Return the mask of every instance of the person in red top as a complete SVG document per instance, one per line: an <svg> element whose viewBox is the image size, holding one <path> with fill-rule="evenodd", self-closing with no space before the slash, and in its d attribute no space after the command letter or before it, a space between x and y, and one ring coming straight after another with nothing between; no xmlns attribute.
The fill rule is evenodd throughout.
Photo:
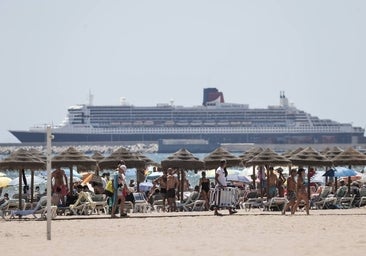
<svg viewBox="0 0 366 256"><path fill-rule="evenodd" d="M60 193L61 195L61 200L63 206L65 203L65 198L68 193L68 180L64 170L58 168L52 172L51 181L52 179L52 193Z"/></svg>

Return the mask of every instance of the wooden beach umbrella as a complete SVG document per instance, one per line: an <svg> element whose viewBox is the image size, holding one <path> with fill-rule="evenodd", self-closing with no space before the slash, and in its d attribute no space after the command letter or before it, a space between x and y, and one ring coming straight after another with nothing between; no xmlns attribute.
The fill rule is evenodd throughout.
<svg viewBox="0 0 366 256"><path fill-rule="evenodd" d="M51 162L52 168L59 168L66 167L70 168L70 174L69 191L73 191L73 166L82 166L86 168L93 169L95 169L96 165L96 160L92 159L91 157L87 156L82 152L78 150L73 147L69 147L69 148L63 151L57 155L52 158Z"/></svg>
<svg viewBox="0 0 366 256"><path fill-rule="evenodd" d="M366 155L365 155L359 151L351 147L350 147L340 153L332 159L334 166L347 166L350 170L352 166L357 165L366 165ZM350 182L351 178L349 175L348 180L348 188L349 186L348 192L349 194L350 188Z"/></svg>
<svg viewBox="0 0 366 256"><path fill-rule="evenodd" d="M111 153L111 155L106 157L103 159L99 161L99 166L101 170L106 169L113 169L117 168L118 164L121 160L123 160L128 168L144 169L146 165L145 161L127 149L123 147L118 148L118 149Z"/></svg>
<svg viewBox="0 0 366 256"><path fill-rule="evenodd" d="M278 165L283 166L291 163L288 159L269 148L264 149L264 150L247 161L245 165L247 166L260 165L264 165L268 166L273 165L271 166Z"/></svg>
<svg viewBox="0 0 366 256"><path fill-rule="evenodd" d="M266 166L267 172L267 178L269 175L269 166L276 166L274 165L284 166L288 165L291 163L288 159L269 148L266 148L261 152L253 157L244 164L247 166ZM269 189L269 185L267 181L267 186L266 190L268 195ZM262 192L262 187L261 190Z"/></svg>
<svg viewBox="0 0 366 256"><path fill-rule="evenodd" d="M320 154L325 155L325 153L331 150L331 148L329 147L328 147L324 148L324 149L319 151Z"/></svg>
<svg viewBox="0 0 366 256"><path fill-rule="evenodd" d="M140 178L146 167L146 163L144 159L143 159L136 153L134 153L123 147L118 148L118 149L111 153L111 155L99 161L99 166L101 170L106 169L113 169L117 168L118 164L122 159L127 167L128 168L136 168L136 180ZM137 181L137 188L139 191L139 182Z"/></svg>
<svg viewBox="0 0 366 256"><path fill-rule="evenodd" d="M246 165L244 164L256 155L263 151L263 148L261 147L254 147L244 152L243 154L239 155L239 159L240 158L242 163L241 164L245 166ZM251 167L253 168L252 174L253 186L254 190L256 187L256 179L255 166Z"/></svg>
<svg viewBox="0 0 366 256"><path fill-rule="evenodd" d="M241 160L243 165L245 165L246 162L263 151L264 149L261 147L254 147L246 151L242 154L238 156Z"/></svg>
<svg viewBox="0 0 366 256"><path fill-rule="evenodd" d="M351 147L350 147L345 150L341 152L336 156L332 159L334 165L337 166L348 165L346 166L357 165L366 165L366 155L365 155L359 151Z"/></svg>
<svg viewBox="0 0 366 256"><path fill-rule="evenodd" d="M41 151L35 148L32 148L28 149L31 154L37 157L42 160L42 161L46 163L47 159L46 160L46 155ZM32 170L31 175L31 185L30 189L31 193L31 203L33 203L34 197L33 199L34 193L34 173Z"/></svg>
<svg viewBox="0 0 366 256"><path fill-rule="evenodd" d="M324 155L328 158L332 160L335 157L344 151L344 150L336 146L332 148L331 148L326 151L323 152L323 156Z"/></svg>
<svg viewBox="0 0 366 256"><path fill-rule="evenodd" d="M140 152L136 152L137 157L143 160L144 160L144 161L147 167L148 166L150 166L148 165L159 167L160 165L160 164L154 161Z"/></svg>
<svg viewBox="0 0 366 256"><path fill-rule="evenodd" d="M291 150L288 151L283 153L282 155L286 158L288 159L292 156L302 151L303 150L305 149L302 147L298 147L298 148ZM288 167L290 173L291 169L291 163Z"/></svg>
<svg viewBox="0 0 366 256"><path fill-rule="evenodd" d="M305 149L301 147L299 147L294 150L290 150L286 152L283 154L282 155L286 158L288 159L292 156L302 151L303 150Z"/></svg>
<svg viewBox="0 0 366 256"><path fill-rule="evenodd" d="M99 151L95 151L92 155L91 158L97 161L98 162L103 159L104 159L104 155L100 152Z"/></svg>
<svg viewBox="0 0 366 256"><path fill-rule="evenodd" d="M29 150L21 148L10 154L10 156L0 161L0 169L7 170L5 169L12 170L18 170L19 174L19 209L22 209L21 201L22 197L22 189L23 175L25 181L25 177L24 170L28 169L32 171L37 170L46 170L46 163L41 159L33 154Z"/></svg>
<svg viewBox="0 0 366 256"><path fill-rule="evenodd" d="M168 169L169 168L178 168L186 170L203 170L204 168L204 162L200 160L190 152L187 149L183 148L172 154L162 161L161 160L161 165L164 170Z"/></svg>
<svg viewBox="0 0 366 256"><path fill-rule="evenodd" d="M320 153L325 156L329 159L331 160L336 156L340 154L342 151L343 153L343 149L340 148L336 146L335 146L331 148L326 148L325 150ZM328 182L328 178L331 177L335 177L333 176L325 175L326 183ZM337 183L336 184L337 186Z"/></svg>
<svg viewBox="0 0 366 256"><path fill-rule="evenodd" d="M328 167L332 166L332 161L311 147L308 147L303 150L291 156L289 159L292 163L292 164L300 166L307 166L308 168L308 197L310 200L310 167L319 166L323 166Z"/></svg>
<svg viewBox="0 0 366 256"><path fill-rule="evenodd" d="M144 160L146 166L150 166L161 167L160 164L154 161L140 152L136 152L136 154L140 159ZM139 189L140 185L140 183L145 181L146 177L145 174L145 170L141 169L140 169L138 170L137 171L137 189Z"/></svg>
<svg viewBox="0 0 366 256"><path fill-rule="evenodd" d="M218 147L213 151L203 158L203 160L205 164L205 169L212 169L216 168L220 165L220 161L221 159L225 159L227 164L227 167L239 166L241 162L241 159L228 151L222 147Z"/></svg>
<svg viewBox="0 0 366 256"><path fill-rule="evenodd" d="M165 160L161 161L161 165L164 170L168 169L169 168L176 168L181 170L181 175L179 176L183 177L183 172L186 170L203 170L204 168L204 162L200 160L190 152L187 149L183 148L174 153L166 158ZM183 197L183 189L184 181L182 177L180 180L181 187L180 194L180 198L182 201Z"/></svg>
<svg viewBox="0 0 366 256"><path fill-rule="evenodd" d="M95 151L91 157L92 159L96 160L96 175L99 175L100 168L99 165L99 160L100 162L103 158L104 160L104 156L101 152L97 151L96 152Z"/></svg>

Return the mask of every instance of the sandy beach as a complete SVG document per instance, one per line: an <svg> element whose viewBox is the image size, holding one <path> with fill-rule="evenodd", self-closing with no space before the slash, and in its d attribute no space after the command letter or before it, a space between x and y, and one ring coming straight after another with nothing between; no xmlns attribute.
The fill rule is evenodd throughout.
<svg viewBox="0 0 366 256"><path fill-rule="evenodd" d="M288 215L284 216L277 212L265 212L255 209L249 212L240 209L238 214L229 216L225 210L222 217L214 216L212 212L179 213L169 213L131 214L129 218L111 219L104 215L96 215L76 217L59 217L51 223L51 240L47 240L47 221L36 221L32 219L0 221L0 239L2 255L101 255L190 255L323 255L330 254L334 255L357 254L365 251L366 247L365 227L366 223L366 208L358 208L343 210L313 210L308 217L302 211L293 216Z"/></svg>

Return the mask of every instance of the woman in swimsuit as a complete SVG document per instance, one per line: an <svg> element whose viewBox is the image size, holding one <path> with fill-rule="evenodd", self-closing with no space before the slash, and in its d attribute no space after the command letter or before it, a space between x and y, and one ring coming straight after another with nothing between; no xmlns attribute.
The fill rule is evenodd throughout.
<svg viewBox="0 0 366 256"><path fill-rule="evenodd" d="M299 168L298 170L298 174L296 186L297 191L296 196L296 203L293 208L292 206L291 213L294 214L298 207L301 201L304 201L305 203L306 214L309 215L309 208L310 208L308 195L306 187L304 183L304 179L305 171L303 168Z"/></svg>
<svg viewBox="0 0 366 256"><path fill-rule="evenodd" d="M206 201L205 206L206 210L210 209L209 208L209 199L210 185L210 181L207 177L206 179L206 173L203 171L201 174L202 176L199 181L199 186L200 190L201 198Z"/></svg>

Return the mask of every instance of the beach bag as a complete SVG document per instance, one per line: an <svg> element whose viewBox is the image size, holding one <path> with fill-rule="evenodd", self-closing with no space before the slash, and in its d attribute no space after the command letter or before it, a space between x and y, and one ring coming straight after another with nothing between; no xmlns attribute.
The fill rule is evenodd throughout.
<svg viewBox="0 0 366 256"><path fill-rule="evenodd" d="M105 190L110 191L108 192L114 193L113 180L109 180L106 185Z"/></svg>
<svg viewBox="0 0 366 256"><path fill-rule="evenodd" d="M122 188L118 188L118 196L122 196L122 194L125 198L128 194L128 189L127 189L123 187L124 188L120 187Z"/></svg>

